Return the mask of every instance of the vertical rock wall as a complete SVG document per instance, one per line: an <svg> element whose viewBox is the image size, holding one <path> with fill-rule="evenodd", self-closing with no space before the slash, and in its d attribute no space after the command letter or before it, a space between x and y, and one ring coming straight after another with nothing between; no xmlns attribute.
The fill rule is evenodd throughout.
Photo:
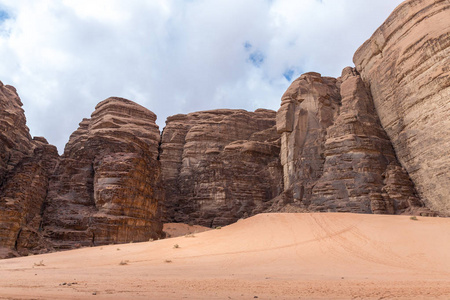
<svg viewBox="0 0 450 300"><path fill-rule="evenodd" d="M427 210L422 208L423 204L416 195L413 184L398 162L389 139L380 124L374 108L370 92L361 79L357 71L347 67L339 79L323 77L316 73L308 73L295 80L283 96L281 106L277 114L277 129L282 135L281 160L283 168L286 195L292 197L293 205L311 211L327 211L369 213L394 213L417 212L423 214L432 214Z"/></svg>
<svg viewBox="0 0 450 300"><path fill-rule="evenodd" d="M166 204L165 215L168 221L192 223L208 226L216 226L229 224L245 216L254 214L263 210L266 202L279 194L282 188L282 177L279 162L279 138L275 129L275 112L261 109L254 112L249 112L242 110L218 110L193 113L186 115L178 115L168 118L162 137L160 157L166 192Z"/></svg>
<svg viewBox="0 0 450 300"><path fill-rule="evenodd" d="M370 92L366 87L357 72L351 68L345 68L342 74L340 88L342 103L339 114L332 125L328 128L324 148L325 160L323 168L323 174L313 187L310 210L367 213L400 213L421 207L422 204L415 194L413 186L406 173L402 172L389 139L380 124L374 108Z"/></svg>
<svg viewBox="0 0 450 300"><path fill-rule="evenodd" d="M29 249L39 250L46 247L40 231L41 227L43 204L47 194L49 176L52 172L58 158L56 147L49 145L44 138L31 138L20 99L15 89L10 86L4 86L0 81L0 258L17 254L27 254Z"/></svg>
<svg viewBox="0 0 450 300"><path fill-rule="evenodd" d="M281 134L281 150L280 154L284 177L284 190L292 189L294 202L298 205L306 207L310 204L312 188L317 180L322 176L324 159L324 146L326 130L333 122L339 112L340 98L337 79L327 77L322 77L317 73L306 73L294 81L282 97L281 106L276 116L278 134Z"/></svg>
<svg viewBox="0 0 450 300"><path fill-rule="evenodd" d="M445 214L450 214L450 44L450 2L446 0L410 0L402 3L365 43L358 49L354 56L354 62L359 73L370 89L378 116L393 145L399 160L412 179L420 195L432 208Z"/></svg>

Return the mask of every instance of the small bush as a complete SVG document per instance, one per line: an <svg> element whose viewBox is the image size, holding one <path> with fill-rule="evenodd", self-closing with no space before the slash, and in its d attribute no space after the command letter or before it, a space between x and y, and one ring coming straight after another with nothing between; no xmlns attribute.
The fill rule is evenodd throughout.
<svg viewBox="0 0 450 300"><path fill-rule="evenodd" d="M218 226L214 229L221 229L223 227L220 226Z"/></svg>
<svg viewBox="0 0 450 300"><path fill-rule="evenodd" d="M123 260L118 264L121 265L127 265L129 261L130 260Z"/></svg>
<svg viewBox="0 0 450 300"><path fill-rule="evenodd" d="M38 263L34 263L34 266L45 266L45 263L44 265L43 260L42 260Z"/></svg>
<svg viewBox="0 0 450 300"><path fill-rule="evenodd" d="M172 263L172 260L167 259L163 262L168 263Z"/></svg>
<svg viewBox="0 0 450 300"><path fill-rule="evenodd" d="M176 244L172 247L175 248L179 248L181 247L177 244Z"/></svg>
<svg viewBox="0 0 450 300"><path fill-rule="evenodd" d="M418 220L416 216L411 216L410 219L411 220L417 221Z"/></svg>

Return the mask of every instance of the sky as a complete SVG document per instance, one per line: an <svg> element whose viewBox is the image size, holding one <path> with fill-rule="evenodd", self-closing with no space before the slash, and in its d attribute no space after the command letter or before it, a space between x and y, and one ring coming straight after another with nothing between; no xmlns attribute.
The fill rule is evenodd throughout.
<svg viewBox="0 0 450 300"><path fill-rule="evenodd" d="M305 72L315 71L325 76L338 77L345 66L353 66L352 58L355 51L385 20L402 0L147 0L0 0L0 81L16 88L23 103L28 125L32 136L44 136L62 152L65 144L82 119L90 117L97 103L111 96L123 97L135 101L157 114L157 123L162 131L167 117L174 114L221 108L245 109L252 111L259 108L278 110L281 96L293 80Z"/></svg>

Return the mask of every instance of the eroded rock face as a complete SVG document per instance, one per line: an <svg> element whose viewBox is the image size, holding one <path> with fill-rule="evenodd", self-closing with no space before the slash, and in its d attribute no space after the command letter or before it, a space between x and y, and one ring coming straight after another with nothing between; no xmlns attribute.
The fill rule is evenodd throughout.
<svg viewBox="0 0 450 300"><path fill-rule="evenodd" d="M408 0L401 4L367 42L359 48L354 57L356 68L345 68L340 78L323 77L317 73L308 73L295 80L284 95L278 112L260 109L254 112L223 109L169 117L161 138L152 112L128 100L117 98L110 98L98 104L90 119L84 119L77 130L72 134L62 157L44 138L31 138L19 96L13 87L0 84L0 258L9 256L96 245L148 240L162 236L162 221L199 224L211 227L225 225L260 212L280 211L289 212L322 211L435 215L423 202L442 215L450 215L450 37L450 4L448 0Z"/></svg>
<svg viewBox="0 0 450 300"><path fill-rule="evenodd" d="M158 203L163 201L160 163L157 159L158 155L158 146L160 137L158 127L155 123L156 117L152 112L133 102L122 98L109 98L98 104L90 119L84 119L77 130L72 134L59 163L50 181L49 191L44 217L45 236L53 242L55 249L66 249L80 246L97 245L135 241L144 241L161 236L162 228Z"/></svg>
<svg viewBox="0 0 450 300"><path fill-rule="evenodd" d="M282 97L281 106L277 113L277 130L281 137L281 151L280 155L283 168L285 190L292 189L294 202L305 207L310 204L312 188L317 180L321 177L324 163L324 147L327 128L332 125L339 111L340 102L339 83L335 78L323 77L317 73L306 73L294 81Z"/></svg>
<svg viewBox="0 0 450 300"><path fill-rule="evenodd" d="M16 251L19 255L26 255L30 253L37 253L46 252L53 247L42 237L42 217L48 186L50 176L59 158L56 147L48 144L45 140L45 142L37 142L33 155L23 158L13 171L8 174L8 179L3 187L1 195L1 202L6 205L2 211L4 219L1 225L9 235L8 242L5 246Z"/></svg>
<svg viewBox="0 0 450 300"><path fill-rule="evenodd" d="M166 192L166 205L165 214L167 221L191 223L212 227L229 224L243 217L252 215L265 209L265 202L278 195L282 188L282 176L279 161L279 138L275 129L275 112L261 109L254 112L249 112L242 110L225 110L225 109L192 113L187 115L177 115L168 118L162 137L160 157Z"/></svg>
<svg viewBox="0 0 450 300"><path fill-rule="evenodd" d="M33 149L33 145L29 130L26 124L26 120L24 112L22 108L22 103L14 87L8 85L4 85L0 81L0 166L0 182L3 182L6 173L14 168L20 161L23 157L31 154Z"/></svg>
<svg viewBox="0 0 450 300"><path fill-rule="evenodd" d="M432 214L427 209L421 209L423 205L415 193L414 186L396 159L394 150L376 115L370 93L357 72L351 68L346 68L339 79L323 78L318 73L306 73L295 81L283 96L281 107L277 114L277 127L282 136L281 156L285 181L285 192L292 197L292 205L311 211L327 211L369 213L390 213L419 212L423 214Z"/></svg>
<svg viewBox="0 0 450 300"><path fill-rule="evenodd" d="M445 0L410 0L402 3L368 41L357 50L354 57L356 68L369 87L382 125L393 144L399 160L412 179L422 199L434 209L448 215L450 211L450 84L450 2Z"/></svg>
<svg viewBox="0 0 450 300"><path fill-rule="evenodd" d="M396 158L390 141L380 124L374 108L370 92L366 87L357 72L351 68L345 68L342 74L340 87L341 101L340 113L328 129L324 146L325 159L322 176L315 184L312 190L311 210L366 213L402 213L408 210L416 210L423 206L415 194L413 186L406 173L402 169Z"/></svg>
<svg viewBox="0 0 450 300"><path fill-rule="evenodd" d="M44 138L31 138L20 99L14 88L10 86L4 86L0 81L0 258L20 254L28 254L30 248L35 253L41 250L46 251L47 247L40 231L41 225L43 204L47 194L49 176L52 172L58 158L56 147L49 145Z"/></svg>

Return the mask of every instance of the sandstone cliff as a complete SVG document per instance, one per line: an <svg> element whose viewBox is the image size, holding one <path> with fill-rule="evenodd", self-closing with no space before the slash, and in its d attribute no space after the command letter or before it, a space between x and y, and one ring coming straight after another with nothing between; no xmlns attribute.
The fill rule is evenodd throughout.
<svg viewBox="0 0 450 300"><path fill-rule="evenodd" d="M52 172L58 158L56 147L49 145L44 138L38 138L32 139L29 133L21 101L15 89L10 86L4 86L0 81L0 257L10 256L15 253L22 254L27 254L29 249L39 250L46 247L40 231L41 227L43 203L47 194L49 176Z"/></svg>
<svg viewBox="0 0 450 300"><path fill-rule="evenodd" d="M120 98L110 98L98 104L90 119L83 119L78 128L71 136L62 156L42 137L31 139L20 99L15 89L0 82L0 257L87 246L145 240L162 237L162 221L192 223L213 227L229 224L243 217L269 211L330 211L343 212L436 215L450 215L450 47L450 4L448 0L409 0L401 4L367 42L360 47L354 57L356 68L345 68L339 78L323 77L317 73L306 73L294 81L283 96L278 113L260 108L254 112L225 109L199 112L169 117L161 137L152 112L131 101Z"/></svg>
<svg viewBox="0 0 450 300"><path fill-rule="evenodd" d="M376 115L370 93L361 79L357 71L347 67L339 79L323 77L316 73L308 73L295 80L283 96L281 106L277 114L277 129L282 135L281 159L285 182L285 192L289 191L293 201L293 205L309 211L327 211L369 213L391 213L416 212L424 214L431 214L417 197L412 183L397 161L393 148Z"/></svg>
<svg viewBox="0 0 450 300"><path fill-rule="evenodd" d="M242 110L229 110L225 109L192 113L187 115L177 115L168 118L162 136L160 157L166 193L165 218L171 222L193 223L211 227L229 224L242 217L251 215L264 210L265 202L280 194L282 187L282 175L279 160L279 138L275 129L275 112L261 109L254 112L249 112Z"/></svg>
<svg viewBox="0 0 450 300"><path fill-rule="evenodd" d="M6 85L6 86L0 81L0 124L1 128L0 135L0 180L4 179L7 172L12 170L20 161L23 157L31 154L33 147L32 140L27 126L24 112L22 108L22 103L14 87Z"/></svg>
<svg viewBox="0 0 450 300"><path fill-rule="evenodd" d="M281 151L280 155L283 168L285 190L292 189L294 201L305 207L309 205L311 198L311 189L322 174L324 161L324 145L326 134L326 129L331 125L339 112L340 101L339 88L339 83L336 79L328 77L322 77L317 73L307 73L295 80L282 97L281 106L277 114L277 130L281 137Z"/></svg>
<svg viewBox="0 0 450 300"><path fill-rule="evenodd" d="M422 199L435 210L450 214L450 72L450 2L446 0L410 0L404 2L397 8L368 41L363 44L355 53L354 62L364 81L369 86L381 124L392 142L399 160L412 179Z"/></svg>
<svg viewBox="0 0 450 300"><path fill-rule="evenodd" d="M402 169L396 158L395 153L389 139L379 123L370 94L357 72L351 68L345 68L342 74L340 88L340 92L342 104L339 114L328 129L324 146L325 159L322 176L316 183L312 191L311 210L327 210L343 212L386 213L420 212L424 214L429 214L426 210L420 209L423 205L417 197L413 185L408 176Z"/></svg>
<svg viewBox="0 0 450 300"><path fill-rule="evenodd" d="M84 119L77 130L72 134L58 165L50 181L44 216L44 234L58 250L76 247L147 240L160 237L162 233L158 203L163 201L160 165L157 160L160 135L155 121L156 117L152 112L131 101L120 98L110 98L98 104L90 119Z"/></svg>

